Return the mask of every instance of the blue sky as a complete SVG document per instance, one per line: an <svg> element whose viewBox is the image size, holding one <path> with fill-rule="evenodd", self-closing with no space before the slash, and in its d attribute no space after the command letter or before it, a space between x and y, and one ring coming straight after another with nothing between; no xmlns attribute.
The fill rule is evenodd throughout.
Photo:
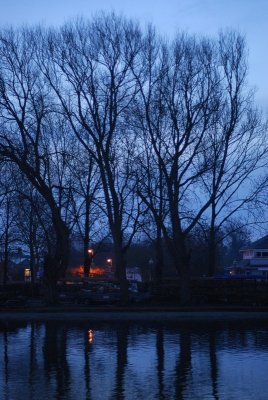
<svg viewBox="0 0 268 400"><path fill-rule="evenodd" d="M0 25L12 24L17 25L28 23L37 23L41 22L47 25L58 25L73 17L82 15L88 17L100 10L112 10L137 19L142 23L151 22L165 35L171 36L178 30L185 30L191 33L197 33L215 35L220 29L231 28L237 29L246 36L249 49L249 85L257 88L256 99L258 104L268 113L268 52L267 48L268 32L268 0L0 0Z"/></svg>

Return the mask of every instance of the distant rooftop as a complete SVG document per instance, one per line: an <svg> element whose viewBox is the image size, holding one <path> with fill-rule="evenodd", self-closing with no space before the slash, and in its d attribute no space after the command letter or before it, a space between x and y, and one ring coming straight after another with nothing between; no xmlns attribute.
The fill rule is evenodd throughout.
<svg viewBox="0 0 268 400"><path fill-rule="evenodd" d="M265 236L245 246L243 246L241 250L254 249L268 249L268 235Z"/></svg>

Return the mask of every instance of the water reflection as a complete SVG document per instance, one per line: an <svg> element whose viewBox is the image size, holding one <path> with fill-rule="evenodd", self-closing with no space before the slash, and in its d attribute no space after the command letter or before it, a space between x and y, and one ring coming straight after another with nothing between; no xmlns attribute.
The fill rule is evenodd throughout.
<svg viewBox="0 0 268 400"><path fill-rule="evenodd" d="M217 353L216 336L215 332L209 332L209 338L208 336L209 342L209 349L210 369L210 374L212 390L212 395L215 400L219 400L218 391L218 370Z"/></svg>
<svg viewBox="0 0 268 400"><path fill-rule="evenodd" d="M88 343L91 344L93 343L94 334L92 329L89 329L87 333L88 335Z"/></svg>
<svg viewBox="0 0 268 400"><path fill-rule="evenodd" d="M53 322L12 323L0 324L0 345L2 349L0 367L0 393L3 400L14 400L24 398L31 400L54 399L60 400L131 399L200 399L229 400L243 398L243 400L256 399L260 400L268 398L267 380L268 362L268 329L265 323L258 324L212 323L155 324L137 323L104 324L80 323L57 323Z"/></svg>
<svg viewBox="0 0 268 400"><path fill-rule="evenodd" d="M158 398L161 399L165 399L164 384L164 362L165 358L164 347L164 331L162 326L160 326L156 334L156 346L157 364L156 369L157 367L157 374Z"/></svg>
<svg viewBox="0 0 268 400"><path fill-rule="evenodd" d="M60 399L64 398L66 391L68 394L70 382L70 370L69 365L67 359L67 332L66 328L58 326L53 322L45 324L45 330L43 344L43 349L44 371L47 386L55 385L55 390L56 398Z"/></svg>
<svg viewBox="0 0 268 400"><path fill-rule="evenodd" d="M187 378L191 372L192 365L191 362L191 333L188 331L183 329L180 334L180 352L176 364L176 399L184 399L184 392L186 388L187 384Z"/></svg>

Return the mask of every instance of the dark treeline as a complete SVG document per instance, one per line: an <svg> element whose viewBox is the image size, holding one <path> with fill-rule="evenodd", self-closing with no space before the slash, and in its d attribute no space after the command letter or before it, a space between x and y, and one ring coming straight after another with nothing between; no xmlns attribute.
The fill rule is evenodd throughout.
<svg viewBox="0 0 268 400"><path fill-rule="evenodd" d="M3 282L7 279L8 254L14 241L27 247L31 256L31 267L33 271L40 257L44 257L44 278L51 300L56 298L56 281L64 275L69 261L71 238L79 237L84 243L85 265L90 266L87 249L91 246L109 239L113 244L113 262L122 292L122 299L127 300L126 255L133 241L145 239L155 244L156 281L160 284L163 274L165 249L179 276L181 301L186 303L190 299L191 243L200 236L206 240L208 274L214 274L217 261L217 249L228 235L257 220L257 205L262 204L267 182L265 171L267 160L266 127L254 103L253 93L247 87L247 51L243 36L234 32L220 33L216 39L191 36L180 32L171 42L165 40L150 26L143 30L134 22L115 15L102 14L89 21L77 20L55 29L37 27L1 29L0 34L0 148L1 188L1 241L3 257Z"/></svg>

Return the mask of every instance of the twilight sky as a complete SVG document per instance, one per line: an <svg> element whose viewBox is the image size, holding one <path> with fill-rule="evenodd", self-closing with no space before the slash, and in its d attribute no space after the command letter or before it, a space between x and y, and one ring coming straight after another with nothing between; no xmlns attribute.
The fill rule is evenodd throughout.
<svg viewBox="0 0 268 400"><path fill-rule="evenodd" d="M18 25L26 23L31 24L42 22L48 25L58 25L74 17L82 15L88 17L100 10L110 11L111 10L139 20L141 23L152 22L164 34L171 36L178 30L185 30L191 33L197 33L214 35L221 29L234 28L245 34L249 50L249 84L257 89L256 98L257 102L268 115L268 49L267 45L268 35L268 0L0 0L0 25Z"/></svg>

